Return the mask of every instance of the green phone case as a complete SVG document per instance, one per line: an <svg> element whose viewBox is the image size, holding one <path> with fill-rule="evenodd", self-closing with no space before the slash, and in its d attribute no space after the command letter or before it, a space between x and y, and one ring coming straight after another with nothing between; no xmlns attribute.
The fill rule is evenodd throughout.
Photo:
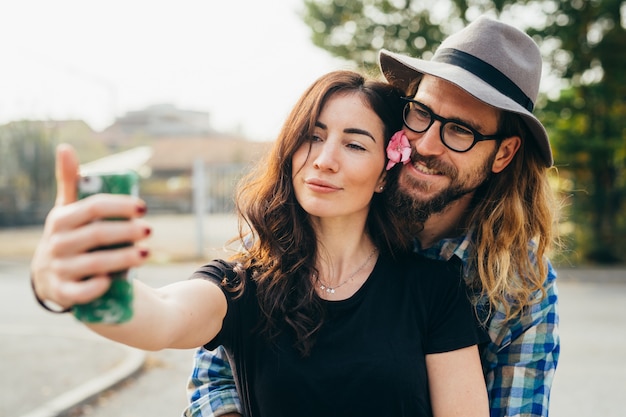
<svg viewBox="0 0 626 417"><path fill-rule="evenodd" d="M130 269L113 273L111 286L101 297L86 304L75 305L72 310L75 317L83 322L96 323L121 323L130 320L133 314L133 295L132 282L134 270ZM78 186L78 198L81 199L97 193L121 194L138 195L138 175L133 171L96 173L81 176ZM107 247L102 247L95 250L103 250L112 249L123 245Z"/></svg>

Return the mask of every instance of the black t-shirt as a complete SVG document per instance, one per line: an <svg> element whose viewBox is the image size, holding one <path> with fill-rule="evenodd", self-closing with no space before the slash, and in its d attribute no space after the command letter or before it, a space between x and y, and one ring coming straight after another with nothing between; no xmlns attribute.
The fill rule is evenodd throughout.
<svg viewBox="0 0 626 417"><path fill-rule="evenodd" d="M289 330L282 331L270 344L259 330L260 312L256 298L256 285L250 279L241 298L234 298L231 292L224 290L228 301L228 309L221 331L215 339L205 345L209 350L223 344L228 354L247 417L307 417L432 416L424 355L458 349L478 343L478 330L458 266L428 259L413 254L399 261L381 256L369 278L351 298L340 301L324 301L326 312L325 321L317 337L310 356L303 359L293 347L293 333ZM193 277L208 279L219 284L223 278L222 264L213 262L196 271Z"/></svg>

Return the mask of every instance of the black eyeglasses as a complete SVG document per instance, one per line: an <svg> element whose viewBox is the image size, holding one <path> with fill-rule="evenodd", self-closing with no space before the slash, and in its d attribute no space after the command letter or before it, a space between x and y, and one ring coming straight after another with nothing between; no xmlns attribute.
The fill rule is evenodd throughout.
<svg viewBox="0 0 626 417"><path fill-rule="evenodd" d="M407 101L403 114L403 118L405 126L412 131L418 133L424 133L437 121L441 122L440 131L440 139L445 146L450 149L457 152L467 152L478 142L488 140L503 140L506 136L501 134L489 135L484 135L477 131L475 129L460 122L444 118L434 113L431 109L421 102L406 97L402 99Z"/></svg>

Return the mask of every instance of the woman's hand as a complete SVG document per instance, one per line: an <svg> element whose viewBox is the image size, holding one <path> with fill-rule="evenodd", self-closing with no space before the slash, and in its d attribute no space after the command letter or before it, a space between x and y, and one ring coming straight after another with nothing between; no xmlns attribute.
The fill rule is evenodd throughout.
<svg viewBox="0 0 626 417"><path fill-rule="evenodd" d="M56 163L57 196L55 205L46 218L43 234L37 247L31 263L31 269L33 284L36 294L42 300L51 301L62 307L69 307L75 304L91 301L106 292L110 284L110 273L141 265L148 256L148 250L133 244L149 236L150 228L142 217L146 211L145 202L135 197L124 195L98 194L76 202L76 189L78 177L78 160L73 149L67 145L61 145L57 148ZM93 251L97 248L117 244L132 244L121 248ZM108 218L120 218L129 220L102 220Z"/></svg>

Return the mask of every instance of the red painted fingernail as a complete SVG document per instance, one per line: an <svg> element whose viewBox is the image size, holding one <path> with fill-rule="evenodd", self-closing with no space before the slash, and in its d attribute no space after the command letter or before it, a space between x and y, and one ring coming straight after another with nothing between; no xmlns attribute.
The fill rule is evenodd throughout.
<svg viewBox="0 0 626 417"><path fill-rule="evenodd" d="M136 209L138 214L145 214L147 211L147 207L145 205L141 205L136 207L138 208Z"/></svg>
<svg viewBox="0 0 626 417"><path fill-rule="evenodd" d="M142 258L146 258L149 254L149 250L147 249L140 249L139 253Z"/></svg>
<svg viewBox="0 0 626 417"><path fill-rule="evenodd" d="M144 234L145 236L149 236L151 233L151 228L148 227L144 229Z"/></svg>

